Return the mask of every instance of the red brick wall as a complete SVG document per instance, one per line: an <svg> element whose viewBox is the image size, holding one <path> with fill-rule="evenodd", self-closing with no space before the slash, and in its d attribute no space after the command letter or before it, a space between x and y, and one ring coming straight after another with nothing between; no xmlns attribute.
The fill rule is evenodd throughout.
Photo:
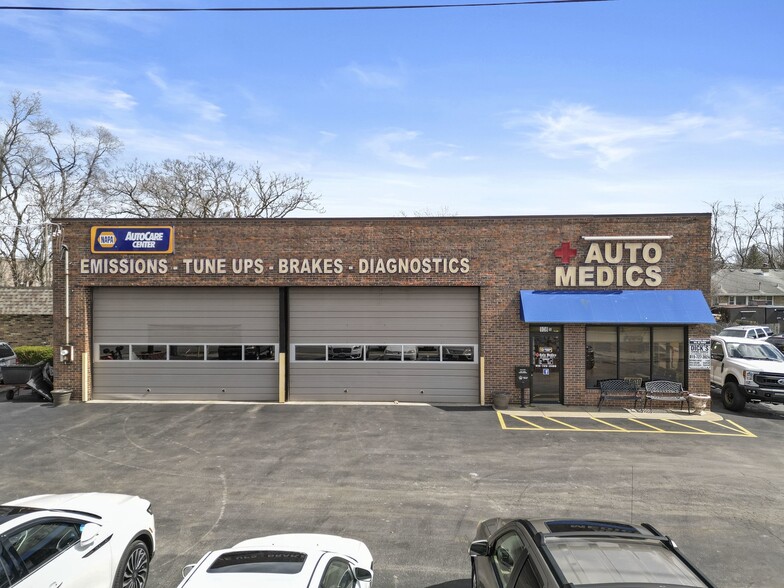
<svg viewBox="0 0 784 588"><path fill-rule="evenodd" d="M108 286L480 286L480 349L485 358L485 385L488 403L496 390L513 393L512 402L519 402L519 391L514 386L513 365L528 364L528 328L520 319L519 289L550 289L554 287L554 268L561 263L552 253L566 240L579 252L572 265L583 259L588 247L583 235L673 235L671 240L659 241L663 249L661 289L698 289L710 295L710 214L689 215L445 218L220 220L158 220L145 222L133 220L64 220L65 244L70 248L71 342L77 348L77 363L56 365L58 386L73 388L78 399L82 393L80 354L90 352L91 287ZM168 256L170 271L164 275L81 275L79 260L111 256L90 254L89 227L96 225L173 225L175 229L175 253ZM413 275L357 274L357 258L449 257L470 258L470 273ZM584 327L570 324L564 330L566 404L594 404L595 393L584 388ZM183 258L260 258L265 262L264 274L184 275ZM314 258L342 258L344 266L343 274L281 275L267 267L281 258ZM64 267L62 259L54 269L54 345L64 344ZM707 391L707 372L690 373L691 387ZM354 273L346 269L354 264Z"/></svg>
<svg viewBox="0 0 784 588"><path fill-rule="evenodd" d="M41 346L47 346L52 344L52 332L53 324L51 315L37 315L0 315L0 340L7 342L13 347L26 345Z"/></svg>

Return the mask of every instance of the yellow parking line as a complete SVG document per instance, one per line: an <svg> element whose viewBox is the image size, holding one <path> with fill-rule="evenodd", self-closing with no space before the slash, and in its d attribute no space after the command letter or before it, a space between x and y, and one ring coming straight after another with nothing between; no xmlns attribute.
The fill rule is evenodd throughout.
<svg viewBox="0 0 784 588"><path fill-rule="evenodd" d="M547 417L547 416L543 418L545 418L549 420L564 426L565 427L567 427L572 430L577 430L579 431L584 429L582 429L561 421L552 417Z"/></svg>
<svg viewBox="0 0 784 588"><path fill-rule="evenodd" d="M728 419L726 421L746 436L754 438L757 438L757 436L751 432L740 425ZM725 425L721 425L721 423L715 423L730 429L731 430L733 429Z"/></svg>
<svg viewBox="0 0 784 588"><path fill-rule="evenodd" d="M682 422L669 419L660 419L671 424L681 426L685 428L690 429L697 432L710 435L715 434L704 430L687 424Z"/></svg>
<svg viewBox="0 0 784 588"><path fill-rule="evenodd" d="M656 427L645 422L634 418L630 418L629 420L639 424L650 428L657 432L664 433L668 432L663 429Z"/></svg>
<svg viewBox="0 0 784 588"><path fill-rule="evenodd" d="M545 430L545 428L535 424L523 418L516 415L508 415L535 428L539 430Z"/></svg>
<svg viewBox="0 0 784 588"><path fill-rule="evenodd" d="M648 421L631 417L623 419L645 427L645 429L630 429L596 417L587 417L607 427L606 429L590 428L582 428L556 418L543 415L534 417L524 418L515 414L505 414L501 412L496 412L502 430L554 432L574 431L579 432L610 433L638 433L684 435L727 436L739 436L757 438L754 434L733 421L727 420L728 425L718 422L705 422L705 426L717 425L731 432L729 433L715 432L697 427L677 420L662 418L655 420L678 426L680 430L668 430L655 426ZM543 419L561 426L559 428L540 426L530 418ZM524 427L510 426L504 417L510 417L528 426Z"/></svg>
<svg viewBox="0 0 784 588"><path fill-rule="evenodd" d="M614 425L611 423L595 417L591 417L592 419L593 420L601 423L605 425L613 428L621 432L632 432L627 429Z"/></svg>

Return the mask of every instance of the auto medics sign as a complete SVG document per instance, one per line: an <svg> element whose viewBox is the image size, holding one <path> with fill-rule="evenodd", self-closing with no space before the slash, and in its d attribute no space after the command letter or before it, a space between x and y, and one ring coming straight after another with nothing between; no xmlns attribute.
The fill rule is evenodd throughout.
<svg viewBox="0 0 784 588"><path fill-rule="evenodd" d="M660 286L662 282L662 272L660 264L663 256L662 245L652 240L670 237L582 237L586 239L597 240L589 244L584 258L580 259L577 250L571 246L571 242L564 242L553 252L554 256L560 259L563 265L555 267L555 287L648 287L652 288ZM575 266L570 263L575 257L579 263Z"/></svg>
<svg viewBox="0 0 784 588"><path fill-rule="evenodd" d="M91 252L97 254L105 253L114 254L169 254L173 252L174 246L174 228L170 226L139 226L127 227L105 226L96 226L91 228Z"/></svg>

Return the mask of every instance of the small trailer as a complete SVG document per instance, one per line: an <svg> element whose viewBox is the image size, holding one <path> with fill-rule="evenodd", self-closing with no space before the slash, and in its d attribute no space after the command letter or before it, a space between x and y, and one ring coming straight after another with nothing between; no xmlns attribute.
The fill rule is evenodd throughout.
<svg viewBox="0 0 784 588"><path fill-rule="evenodd" d="M6 398L11 401L23 389L29 389L46 401L53 402L52 392L53 386L51 364L45 361L32 365L13 365L0 367L0 378L3 382L2 388L6 393Z"/></svg>

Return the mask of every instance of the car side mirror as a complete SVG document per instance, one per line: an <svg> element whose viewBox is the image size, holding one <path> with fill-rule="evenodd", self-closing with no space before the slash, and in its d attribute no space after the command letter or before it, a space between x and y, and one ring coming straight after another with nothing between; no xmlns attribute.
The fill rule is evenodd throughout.
<svg viewBox="0 0 784 588"><path fill-rule="evenodd" d="M101 526L95 523L86 523L82 529L80 537L80 545L87 546L93 543L99 535L101 531Z"/></svg>
<svg viewBox="0 0 784 588"><path fill-rule="evenodd" d="M195 564L190 564L183 567L182 572L182 577L184 578L195 568L197 564L193 563Z"/></svg>
<svg viewBox="0 0 784 588"><path fill-rule="evenodd" d="M354 570L355 576L358 581L371 581L373 577L373 573L369 570L364 568L359 567L355 567Z"/></svg>
<svg viewBox="0 0 784 588"><path fill-rule="evenodd" d="M471 543L469 551L469 555L473 557L478 556L487 556L489 552L489 544L487 540L478 540Z"/></svg>

